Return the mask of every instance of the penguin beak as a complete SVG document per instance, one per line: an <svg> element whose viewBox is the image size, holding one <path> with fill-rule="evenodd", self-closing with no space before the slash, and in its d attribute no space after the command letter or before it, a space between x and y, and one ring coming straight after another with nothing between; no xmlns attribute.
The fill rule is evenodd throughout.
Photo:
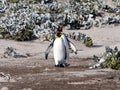
<svg viewBox="0 0 120 90"><path fill-rule="evenodd" d="M62 33L59 31L57 31L56 34L56 36L61 37Z"/></svg>

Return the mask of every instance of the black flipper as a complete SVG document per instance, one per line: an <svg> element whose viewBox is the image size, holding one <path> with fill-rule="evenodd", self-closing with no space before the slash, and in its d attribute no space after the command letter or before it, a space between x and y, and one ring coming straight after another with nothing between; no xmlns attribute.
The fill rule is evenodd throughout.
<svg viewBox="0 0 120 90"><path fill-rule="evenodd" d="M45 52L45 58L47 61L48 55L53 46L54 40L53 40L48 47Z"/></svg>
<svg viewBox="0 0 120 90"><path fill-rule="evenodd" d="M73 53L77 54L77 50L75 46L72 42L69 42L70 46L70 48L75 52Z"/></svg>
<svg viewBox="0 0 120 90"><path fill-rule="evenodd" d="M67 41L68 41L69 47L70 48L74 51L75 54L77 54L77 50L74 44L66 37Z"/></svg>
<svg viewBox="0 0 120 90"><path fill-rule="evenodd" d="M65 46L65 61L67 57L67 50Z"/></svg>

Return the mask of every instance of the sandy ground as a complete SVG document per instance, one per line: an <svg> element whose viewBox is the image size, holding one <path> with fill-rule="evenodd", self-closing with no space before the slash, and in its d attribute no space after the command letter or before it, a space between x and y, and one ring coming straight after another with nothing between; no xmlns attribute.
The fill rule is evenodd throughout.
<svg viewBox="0 0 120 90"><path fill-rule="evenodd" d="M107 69L89 69L89 65L90 66L96 63L90 58L94 55L102 55L105 50L105 46L109 46L114 49L114 46L118 46L119 51L120 49L120 26L115 26L117 27L111 26L105 26L105 28L93 28L89 30L76 30L75 33L79 32L84 33L88 36L92 37L94 44L94 46L90 48L86 47L80 42L71 40L75 45L78 50L78 54L76 55L72 53L70 55L70 66L65 68L58 68L54 67L54 62L53 58L52 49L47 61L46 59L45 61L44 54L44 53L47 47L50 43L51 42L45 41L43 42L39 40L30 41L26 42L18 42L10 40L6 40L0 39L0 72L3 72L5 75L10 74L11 78L7 79L6 77L0 76L0 89L3 90L120 90L120 72L115 70ZM25 57L14 58L12 57L7 58L3 58L3 54L5 50L8 46L16 48L16 52L20 54L21 55L25 55L29 54L29 56ZM66 33L73 32L73 30L65 30L64 32Z"/></svg>
<svg viewBox="0 0 120 90"><path fill-rule="evenodd" d="M88 48L83 46L83 45L80 44L82 43L75 43L78 49L82 50L80 51L79 52L79 56L83 58L90 57L92 57L95 53L95 55L99 55L99 56L103 54L104 51L105 53L105 47L108 46L112 48L116 47L115 46L119 47L117 48L120 49L120 44L119 46L120 40L120 34L119 36L120 32L120 26L113 27L115 26L112 25L110 26L105 26L102 28L97 28L95 27L89 30L79 30L75 31L76 35L79 31L80 32L86 34L86 35L91 37L93 40L94 45L93 46L92 48ZM69 32L65 30L66 33L74 32L74 31L70 30Z"/></svg>

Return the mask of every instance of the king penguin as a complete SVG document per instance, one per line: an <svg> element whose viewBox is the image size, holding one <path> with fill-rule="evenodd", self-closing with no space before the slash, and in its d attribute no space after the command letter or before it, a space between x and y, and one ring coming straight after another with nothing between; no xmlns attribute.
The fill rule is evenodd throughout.
<svg viewBox="0 0 120 90"><path fill-rule="evenodd" d="M59 27L56 33L56 37L55 38L52 42L48 47L46 51L45 52L45 57L47 60L48 56L48 55L52 47L53 47L53 53L55 62L55 66L60 67L64 67L70 65L68 64L69 56L69 49L71 48L75 53L76 54L77 54L77 50L73 44L73 43L69 41L67 37L66 38L65 34L62 33L62 28Z"/></svg>
<svg viewBox="0 0 120 90"><path fill-rule="evenodd" d="M66 48L66 54L65 65L70 65L68 64L69 60L69 54L71 48L72 50L75 54L77 54L77 50L73 43L71 42L63 32L63 30L61 26L59 26L57 31L61 33L61 36L64 42L64 44Z"/></svg>

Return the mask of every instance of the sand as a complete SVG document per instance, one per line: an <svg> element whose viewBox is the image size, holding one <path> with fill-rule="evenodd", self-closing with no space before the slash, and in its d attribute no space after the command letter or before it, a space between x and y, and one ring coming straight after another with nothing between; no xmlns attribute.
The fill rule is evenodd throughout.
<svg viewBox="0 0 120 90"><path fill-rule="evenodd" d="M116 45L120 50L120 26L113 27L115 26L111 25L110 26L106 26L103 28L95 28L95 27L89 30L74 30L76 33L79 32L84 33L88 36L90 36L93 40L93 47L88 47L84 46L81 42L72 40L70 39L74 44L78 50L78 54L76 55L73 53L70 54L70 66L68 67L62 68L58 68L54 67L54 62L52 50L51 51L49 55L48 60L45 60L44 55L46 53L44 53L50 42L46 41L34 40L33 41L21 42L10 40L0 39L0 72L3 72L7 77L8 73L10 76L10 80L5 77L0 77L1 78L2 78L0 86L1 89L5 87L6 88L10 90L119 90L120 86L120 75L119 71L108 69L89 69L89 66L91 66L96 63L91 59L94 55L98 55L98 56L102 55L105 51L105 46L109 46L113 49ZM2 57L6 47L11 47L15 48L17 53L24 56L28 56L26 57L20 57L16 58L10 57L6 58ZM68 30L64 30L65 33L73 32L73 30ZM11 81L14 80L14 82Z"/></svg>
<svg viewBox="0 0 120 90"><path fill-rule="evenodd" d="M89 48L90 47L83 46L85 45L81 43L83 42L75 41L74 41L70 39L74 44L78 50L78 53L76 57L83 58L88 58L93 56L94 55L102 55L105 51L105 47L108 46L112 48L115 48L113 47L117 46L119 50L120 48L120 34L119 36L120 32L120 26L116 26L116 27L112 25L110 26L106 26L103 28L97 28L95 27L89 30L64 30L65 33L76 32L76 33L80 32L86 34L86 35L91 37L93 41L93 47ZM51 42L45 41L35 40L33 41L21 42L10 40L8 40L0 39L0 55L1 53L2 55L5 50L5 48L10 47L16 48L16 52L22 55L26 55L24 54L29 53L32 57L29 58L35 57L40 58L44 58L44 53L46 49ZM72 53L71 55L73 55ZM52 55L52 52L51 53Z"/></svg>

